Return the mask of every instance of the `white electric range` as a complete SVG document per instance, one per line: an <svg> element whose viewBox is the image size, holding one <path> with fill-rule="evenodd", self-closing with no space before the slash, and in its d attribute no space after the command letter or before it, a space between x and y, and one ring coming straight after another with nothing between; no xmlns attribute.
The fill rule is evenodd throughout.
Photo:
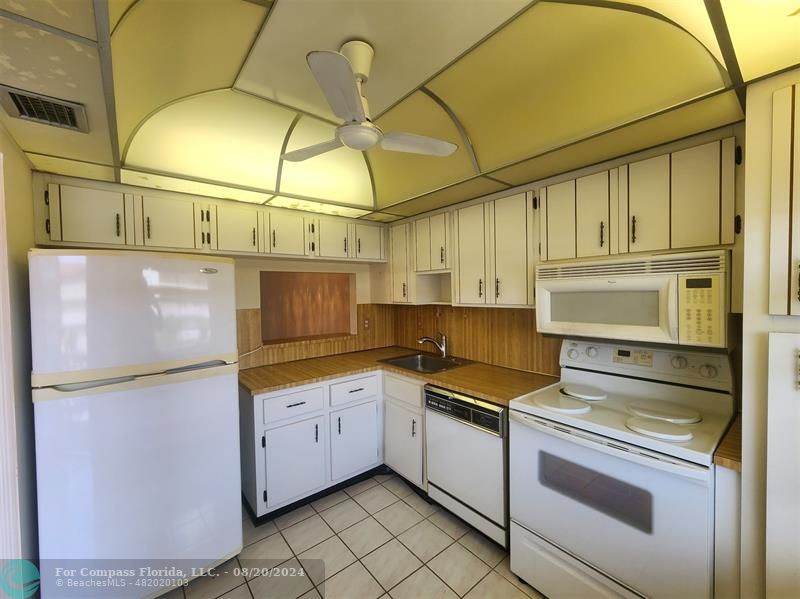
<svg viewBox="0 0 800 599"><path fill-rule="evenodd" d="M510 460L511 570L550 598L585 596L711 597L713 592L713 454L733 415L732 377L727 354L567 340L561 345L561 382L510 402Z"/></svg>

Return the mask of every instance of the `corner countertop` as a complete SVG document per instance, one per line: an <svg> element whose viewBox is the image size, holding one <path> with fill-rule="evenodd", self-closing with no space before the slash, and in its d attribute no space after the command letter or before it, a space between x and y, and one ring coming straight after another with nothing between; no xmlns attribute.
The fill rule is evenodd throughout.
<svg viewBox="0 0 800 599"><path fill-rule="evenodd" d="M422 374L389 365L378 360L419 353L411 349L399 347L388 347L378 349L327 356L252 368L240 371L239 383L253 395L261 394L292 387L370 371L383 370L443 387L507 407L510 400L557 382L558 377L517 370L476 362L436 374Z"/></svg>
<svg viewBox="0 0 800 599"><path fill-rule="evenodd" d="M741 414L738 414L721 441L714 454L714 464L720 466L733 470L737 472L741 473L741 449L742 427Z"/></svg>

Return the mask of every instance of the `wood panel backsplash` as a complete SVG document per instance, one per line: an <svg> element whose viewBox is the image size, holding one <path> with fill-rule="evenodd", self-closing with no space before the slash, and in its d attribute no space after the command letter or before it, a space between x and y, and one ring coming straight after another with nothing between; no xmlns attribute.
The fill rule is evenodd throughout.
<svg viewBox="0 0 800 599"><path fill-rule="evenodd" d="M496 308L473 308L442 306L395 306L395 345L418 349L416 340L423 335L434 336L438 331L448 335L448 351L456 356L500 366L558 376L560 371L558 363L561 339L543 336L536 329L535 311L530 309ZM423 347L427 351L436 351L432 345L427 344Z"/></svg>

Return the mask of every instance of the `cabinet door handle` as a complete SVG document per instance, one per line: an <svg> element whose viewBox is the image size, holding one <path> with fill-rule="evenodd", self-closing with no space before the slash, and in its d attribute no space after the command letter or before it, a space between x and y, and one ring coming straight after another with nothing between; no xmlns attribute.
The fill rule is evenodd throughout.
<svg viewBox="0 0 800 599"><path fill-rule="evenodd" d="M272 245L274 249L276 246L276 232L273 228L272 235Z"/></svg>
<svg viewBox="0 0 800 599"><path fill-rule="evenodd" d="M634 216L632 217L631 226L631 243L635 243L636 241L636 217Z"/></svg>
<svg viewBox="0 0 800 599"><path fill-rule="evenodd" d="M442 245L442 247L440 247L440 264L444 264L445 262L445 249Z"/></svg>
<svg viewBox="0 0 800 599"><path fill-rule="evenodd" d="M404 297L404 299L407 295L406 287L406 283L402 283L402 297Z"/></svg>
<svg viewBox="0 0 800 599"><path fill-rule="evenodd" d="M412 438L416 436L416 432L415 428L416 424L416 420L414 419L412 419L412 423L411 434Z"/></svg>
<svg viewBox="0 0 800 599"><path fill-rule="evenodd" d="M206 239L205 232L201 232L201 245L205 245L206 241Z"/></svg>
<svg viewBox="0 0 800 599"><path fill-rule="evenodd" d="M360 255L361 253L361 240L359 237L357 240L357 254Z"/></svg>
<svg viewBox="0 0 800 599"><path fill-rule="evenodd" d="M603 221L601 221L600 224L600 247L604 247L604 226L605 226Z"/></svg>
<svg viewBox="0 0 800 599"><path fill-rule="evenodd" d="M496 278L495 285L495 296L497 300L500 296L500 287L499 278Z"/></svg>
<svg viewBox="0 0 800 599"><path fill-rule="evenodd" d="M311 252L314 253L315 251L315 243L313 240L310 245Z"/></svg>
<svg viewBox="0 0 800 599"><path fill-rule="evenodd" d="M210 246L212 241L212 236L210 232L208 232L206 238L207 236L207 241Z"/></svg>
<svg viewBox="0 0 800 599"><path fill-rule="evenodd" d="M339 417L337 418L338 422L338 434L341 435L341 417Z"/></svg>
<svg viewBox="0 0 800 599"><path fill-rule="evenodd" d="M344 241L344 251L346 255L348 251L348 246L347 239L345 236Z"/></svg>
<svg viewBox="0 0 800 599"><path fill-rule="evenodd" d="M150 216L146 217L146 234L148 239L152 238L151 237L151 225Z"/></svg>
<svg viewBox="0 0 800 599"><path fill-rule="evenodd" d="M257 244L257 236L256 229L257 228L253 227L252 232L252 245L255 247Z"/></svg>
<svg viewBox="0 0 800 599"><path fill-rule="evenodd" d="M479 280L479 297L483 297L483 282L482 278L480 279Z"/></svg>
<svg viewBox="0 0 800 599"><path fill-rule="evenodd" d="M118 212L116 215L116 236L119 237L121 236L121 222L120 215Z"/></svg>
<svg viewBox="0 0 800 599"><path fill-rule="evenodd" d="M318 443L319 439L318 430L318 424L315 424L315 443Z"/></svg>
<svg viewBox="0 0 800 599"><path fill-rule="evenodd" d="M206 209L206 221L209 222L210 222L210 210L208 209Z"/></svg>
<svg viewBox="0 0 800 599"><path fill-rule="evenodd" d="M797 298L799 302L800 300L800 266L798 266L798 285Z"/></svg>

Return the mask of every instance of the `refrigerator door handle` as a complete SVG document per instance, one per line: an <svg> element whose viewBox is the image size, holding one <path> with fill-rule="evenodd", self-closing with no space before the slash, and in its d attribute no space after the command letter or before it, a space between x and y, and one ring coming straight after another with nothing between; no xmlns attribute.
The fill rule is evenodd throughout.
<svg viewBox="0 0 800 599"><path fill-rule="evenodd" d="M108 386L134 381L137 377L133 376L126 376L122 377L119 377L86 382L56 385L51 388L61 392L69 392L80 391L99 387Z"/></svg>
<svg viewBox="0 0 800 599"><path fill-rule="evenodd" d="M196 364L170 369L152 374L174 374L199 370L227 365L229 364L224 360L219 359L215 360L212 360Z"/></svg>

